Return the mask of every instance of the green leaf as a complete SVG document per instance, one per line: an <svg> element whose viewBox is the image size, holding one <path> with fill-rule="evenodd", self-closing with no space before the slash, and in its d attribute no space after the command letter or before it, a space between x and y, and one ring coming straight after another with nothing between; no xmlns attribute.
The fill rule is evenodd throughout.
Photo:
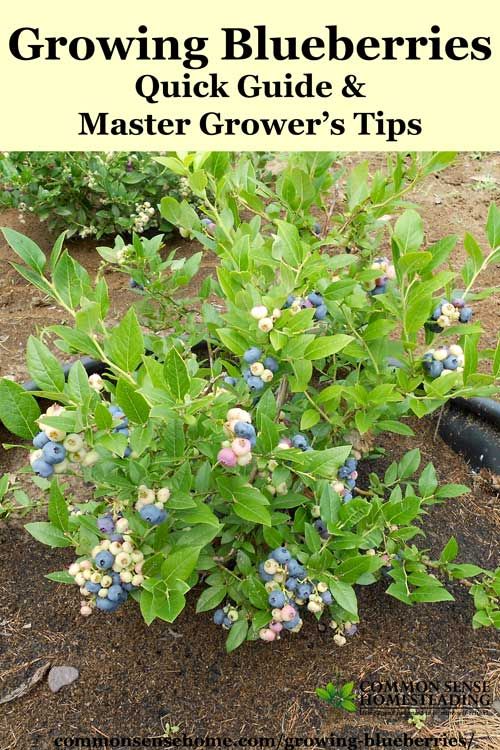
<svg viewBox="0 0 500 750"><path fill-rule="evenodd" d="M243 619L235 621L230 629L226 642L226 651L229 653L233 651L241 645L246 639L249 625L247 621Z"/></svg>
<svg viewBox="0 0 500 750"><path fill-rule="evenodd" d="M491 248L496 249L500 244L500 209L493 203L490 205L486 227L488 240Z"/></svg>
<svg viewBox="0 0 500 750"><path fill-rule="evenodd" d="M149 418L150 412L150 408L145 398L137 391L123 378L119 378L117 383L116 392L116 399L118 404L122 409L126 416L133 422L137 424L144 425Z"/></svg>
<svg viewBox="0 0 500 750"><path fill-rule="evenodd" d="M451 593L441 586L430 586L417 589L411 595L411 599L416 602L430 602L454 601L454 598Z"/></svg>
<svg viewBox="0 0 500 750"><path fill-rule="evenodd" d="M418 212L412 209L408 209L402 215L396 223L394 231L394 238L398 244L402 254L418 251L423 242L424 236L423 222L422 218Z"/></svg>
<svg viewBox="0 0 500 750"><path fill-rule="evenodd" d="M168 589L163 595L157 595L156 592L153 596L154 600L153 604L155 616L169 623L173 622L184 608L186 603L185 597L180 591Z"/></svg>
<svg viewBox="0 0 500 750"><path fill-rule="evenodd" d="M69 527L69 514L66 502L61 492L57 479L53 479L51 484L49 501L48 506L48 517L50 522L56 527L62 531L67 531Z"/></svg>
<svg viewBox="0 0 500 750"><path fill-rule="evenodd" d="M37 402L34 397L27 392L18 384L7 379L0 379L0 418L8 430L20 438L31 439L39 432L36 422L41 413Z"/></svg>
<svg viewBox="0 0 500 750"><path fill-rule="evenodd" d="M211 610L218 606L226 596L227 588L224 584L219 586L210 586L201 593L196 605L196 612L199 613Z"/></svg>
<svg viewBox="0 0 500 750"><path fill-rule="evenodd" d="M458 484L447 484L438 489L434 495L438 498L443 498L447 499L457 497L466 494L470 494L470 488L464 485Z"/></svg>
<svg viewBox="0 0 500 750"><path fill-rule="evenodd" d="M31 268L35 271L42 273L46 262L46 256L36 243L27 237L11 228L3 227L2 232L6 241L18 256Z"/></svg>
<svg viewBox="0 0 500 750"><path fill-rule="evenodd" d="M354 588L344 580L342 581L330 581L329 588L335 600L339 605L341 607L349 613L356 616L358 612L357 597Z"/></svg>
<svg viewBox="0 0 500 750"><path fill-rule="evenodd" d="M144 342L143 337L134 308L130 308L119 324L111 332L104 344L105 351L111 361L121 369L128 373L132 373L140 364L144 351Z"/></svg>
<svg viewBox="0 0 500 750"><path fill-rule="evenodd" d="M172 348L165 359L164 368L164 374L167 387L172 396L178 401L183 401L185 395L189 392L190 380L187 367L179 352L174 348Z"/></svg>
<svg viewBox="0 0 500 750"><path fill-rule="evenodd" d="M194 570L201 550L197 548L186 550L184 547L183 549L169 554L162 566L162 579L170 586L174 585L175 581L179 580L186 581Z"/></svg>
<svg viewBox="0 0 500 750"><path fill-rule="evenodd" d="M27 345L27 359L28 371L40 390L56 392L62 392L64 388L65 380L63 369L56 358L44 344L34 336L30 335Z"/></svg>
<svg viewBox="0 0 500 750"><path fill-rule="evenodd" d="M419 478L418 486L420 494L424 497L429 497L434 493L438 485L436 471L432 463L429 463L422 472Z"/></svg>
<svg viewBox="0 0 500 750"><path fill-rule="evenodd" d="M304 358L310 360L315 360L328 357L340 351L352 341L354 337L343 334L337 334L332 336L325 336L317 338L307 346L304 354Z"/></svg>
<svg viewBox="0 0 500 750"><path fill-rule="evenodd" d="M52 523L48 522L33 522L25 525L25 529L38 541L50 547L67 547L72 546L72 542L64 534L59 528Z"/></svg>
<svg viewBox="0 0 500 750"><path fill-rule="evenodd" d="M140 598L139 602L140 606L140 610L143 618L147 625L151 624L155 618L153 595L152 593L144 589L140 590Z"/></svg>
<svg viewBox="0 0 500 750"><path fill-rule="evenodd" d="M441 553L439 560L442 562L450 562L454 560L458 554L458 544L455 538L451 537Z"/></svg>
<svg viewBox="0 0 500 750"><path fill-rule="evenodd" d="M73 577L65 570L60 571L55 571L51 573L45 575L44 577L54 582L65 584L73 584L74 586L75 581Z"/></svg>
<svg viewBox="0 0 500 750"><path fill-rule="evenodd" d="M82 405L87 397L93 393L88 381L88 375L81 361L77 360L71 367L68 374L66 392L75 404Z"/></svg>
<svg viewBox="0 0 500 750"><path fill-rule="evenodd" d="M179 419L175 418L168 421L164 429L164 437L163 435L166 455L170 458L180 458L183 456L185 448L185 439L183 422Z"/></svg>
<svg viewBox="0 0 500 750"><path fill-rule="evenodd" d="M298 230L296 226L281 220L276 221L278 229L277 236L273 244L273 257L280 260L284 260L288 264L294 268L298 268L304 259L304 253Z"/></svg>

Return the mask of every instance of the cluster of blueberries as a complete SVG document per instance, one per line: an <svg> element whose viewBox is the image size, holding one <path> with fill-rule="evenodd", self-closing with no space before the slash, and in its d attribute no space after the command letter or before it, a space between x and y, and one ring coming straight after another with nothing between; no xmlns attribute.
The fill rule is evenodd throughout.
<svg viewBox="0 0 500 750"><path fill-rule="evenodd" d="M312 446L311 446L307 437L299 433L294 436L290 439L286 437L281 437L278 446L279 449L284 450L292 448L297 448L303 452L307 452L313 450Z"/></svg>
<svg viewBox="0 0 500 750"><path fill-rule="evenodd" d="M464 365L464 353L462 348L458 345L451 345L450 347L442 346L436 349L431 349L423 355L423 366L426 373L430 378L435 379L452 371L462 372Z"/></svg>
<svg viewBox="0 0 500 750"><path fill-rule="evenodd" d="M357 469L358 463L357 459L353 457L349 457L339 469L337 475L337 480L332 483L332 489L340 495L343 503L347 503L352 500L358 474ZM327 527L323 520L319 517L320 511L319 506L313 506L313 516L318 517L314 524L315 528L323 539L329 538Z"/></svg>
<svg viewBox="0 0 500 750"><path fill-rule="evenodd" d="M80 613L84 616L88 616L96 609L107 612L113 612L127 600L129 592L140 587L144 581L142 570L144 559L143 553L135 548L131 537L127 519L123 517L114 518L112 513L108 512L97 519L98 529L108 537L101 541L92 551L91 559L85 559L70 566L68 571L80 588L80 592L84 598L80 604Z"/></svg>
<svg viewBox="0 0 500 750"><path fill-rule="evenodd" d="M170 497L170 490L166 486L156 491L144 485L140 485L138 489L138 499L135 504L135 508L143 520L152 525L158 525L164 522L168 518L168 514L164 507Z"/></svg>
<svg viewBox="0 0 500 750"><path fill-rule="evenodd" d="M296 314L304 309L311 308L315 308L314 319L321 321L326 319L328 311L323 299L322 295L317 292L312 292L304 298L298 297L291 295L288 297L284 305L284 309L290 309L293 314Z"/></svg>
<svg viewBox="0 0 500 750"><path fill-rule="evenodd" d="M39 418L38 422L40 430L33 439L34 450L30 451L29 458L32 469L38 475L45 478L49 478L54 474L63 474L75 469L77 465L91 466L99 460L99 454L94 450L89 450L87 445L82 436L76 433L67 434L65 431L43 424L43 416L59 416L66 410L60 404L54 404L47 409L46 413Z"/></svg>
<svg viewBox="0 0 500 750"><path fill-rule="evenodd" d="M132 289L137 289L141 291L144 291L144 285L141 284L134 279L130 277L129 283L129 287Z"/></svg>
<svg viewBox="0 0 500 750"><path fill-rule="evenodd" d="M277 319L281 318L281 310L278 308L273 309L271 313L265 305L255 305L250 311L250 315L255 321L256 319L259 330L265 333L268 333L272 330Z"/></svg>
<svg viewBox="0 0 500 750"><path fill-rule="evenodd" d="M255 392L261 391L265 386L273 380L274 374L278 372L279 368L279 364L274 358L269 356L262 359L262 350L257 347L251 347L244 352L243 357L244 363L249 367L243 366L242 375L250 391ZM224 381L227 385L236 386L238 381L235 377L225 376Z"/></svg>
<svg viewBox="0 0 500 750"><path fill-rule="evenodd" d="M228 630L232 627L233 623L237 621L239 617L239 614L236 608L228 604L222 608L218 608L214 613L213 618L213 622L217 625L221 625L224 629Z"/></svg>
<svg viewBox="0 0 500 750"><path fill-rule="evenodd" d="M201 217L201 223L207 233L212 236L215 234L216 226L216 225L211 219L207 217L203 217L202 219Z"/></svg>
<svg viewBox="0 0 500 750"><path fill-rule="evenodd" d="M272 620L268 627L262 628L259 632L259 636L262 640L270 642L278 638L283 630L298 632L302 626L302 620L299 610L300 606L306 605L308 611L319 615L326 606L333 604L333 598L326 583L313 581L309 578L305 567L298 562L285 547L279 547L271 552L270 557L259 565L259 575L264 582L268 596L268 602L272 609Z"/></svg>
<svg viewBox="0 0 500 750"><path fill-rule="evenodd" d="M251 450L255 446L257 437L255 429L252 424L251 415L245 410L238 408L231 408L227 413L226 420L224 427L231 439L222 443L222 447L218 453L217 458L218 463L228 468L239 466L247 466L252 460L252 455Z"/></svg>
<svg viewBox="0 0 500 750"><path fill-rule="evenodd" d="M388 280L393 280L396 276L394 265L385 257L380 257L375 259L371 266L372 270L380 271L381 275L375 279L375 286L370 291L371 295L375 296L386 293L387 287Z"/></svg>
<svg viewBox="0 0 500 750"><path fill-rule="evenodd" d="M120 407L115 405L109 404L108 409L111 414L115 420L118 420L118 424L114 426L112 431L123 435L129 438L129 424L128 419L123 412ZM125 459L131 455L132 451L128 444L124 452Z"/></svg>
<svg viewBox="0 0 500 750"><path fill-rule="evenodd" d="M441 300L440 304L436 307L431 317L433 322L429 324L429 328L434 332L438 333L458 322L463 324L471 322L473 311L471 307L467 307L463 298L455 298L450 302L445 299Z"/></svg>

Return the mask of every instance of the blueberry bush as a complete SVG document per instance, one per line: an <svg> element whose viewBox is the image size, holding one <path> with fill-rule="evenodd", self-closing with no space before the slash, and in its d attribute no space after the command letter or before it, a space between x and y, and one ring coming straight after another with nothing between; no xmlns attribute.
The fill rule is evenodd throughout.
<svg viewBox="0 0 500 750"><path fill-rule="evenodd" d="M474 627L500 626L500 573L458 560L458 543L451 537L437 560L416 540L423 537L422 523L429 507L467 493L465 485L440 485L432 463L423 467L416 447L377 474L378 434L414 435L407 419L432 414L453 397L494 396L500 385L500 349L481 348L482 325L471 318L474 301L496 292L477 283L500 258L500 210L492 204L486 223L487 250L469 234L464 239L468 259L459 273L448 262L458 240L453 235L427 244L421 217L404 197L420 180L445 167L454 156L446 153L390 156L386 168L370 176L366 162L349 172L331 170L331 154L295 154L275 179L261 181L250 158L242 156L233 162L227 154L190 154L166 156L164 165L188 181L199 205L167 195L160 203L163 217L217 258L217 277L202 280L194 309L188 311L176 292L196 274L200 258L177 265L160 255L161 238L122 240L100 251L105 261L131 277L140 305L129 309L117 325L108 324L109 293L102 272L94 281L66 252L62 233L48 257L28 238L7 228L3 234L19 260L12 265L29 281L62 308L73 324L50 326L27 343L27 368L40 389L32 396L11 380L0 380L0 418L29 451L29 471L48 495L47 519L25 525L32 537L54 547L75 547L76 560L68 569L47 574L52 580L79 586L81 615L114 611L133 598L148 625L157 617L171 623L184 608L188 592L197 586L197 612L213 611L214 623L226 630L229 652L248 639L270 642L297 632L308 618L327 618L335 643L341 647L357 632L359 587L387 580L386 593L409 605L454 599L446 584L456 580L468 588L475 604ZM69 355L88 355L105 363L106 373L89 376L77 358L66 379L53 347ZM86 502L75 502L67 483L68 475L80 476L90 488ZM42 415L35 395L53 402ZM162 308L162 287L172 304Z"/></svg>
<svg viewBox="0 0 500 750"><path fill-rule="evenodd" d="M46 221L51 231L59 232L65 229L67 238L73 236L95 238L119 232L138 233L159 228L166 232L172 227L158 213L158 203L165 194L189 200L192 194L188 182L158 163L152 153L96 152L0 152L0 208L16 208L23 224L28 213L34 214L42 221Z"/></svg>

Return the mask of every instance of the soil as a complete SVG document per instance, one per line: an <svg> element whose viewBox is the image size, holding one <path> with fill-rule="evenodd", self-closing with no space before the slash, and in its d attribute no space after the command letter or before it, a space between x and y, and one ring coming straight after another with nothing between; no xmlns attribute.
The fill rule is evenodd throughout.
<svg viewBox="0 0 500 750"><path fill-rule="evenodd" d="M228 657L224 650L225 633L211 622L209 614L195 615L196 592L189 597L188 607L171 627L158 621L147 628L132 602L111 617L95 616L83 621L78 612L78 597L74 588L53 584L42 576L72 562L72 551L45 548L23 532L21 519L11 518L0 523L0 750L53 748L56 737L92 737L103 741L116 736L160 737L166 732L167 724L180 726L180 734L202 737L273 738L309 738L309 747L319 746L312 738L324 735L361 737L363 732L414 733L407 714L350 716L335 711L316 699L315 688L331 680L445 680L484 679L489 665L500 660L499 636L493 630L472 630L473 605L467 590L457 583L451 586L455 602L419 605L411 609L384 593L386 581L359 590L361 624L358 632L343 649L334 645L330 631L320 630L312 618L299 634L285 637L275 644L249 643ZM461 550L459 558L490 568L499 564L500 508L495 484L487 476L477 475L436 435L437 417L412 423L417 438L388 437L385 441L387 455L363 470L380 470L411 447L420 446L424 462L432 460L442 481L468 484L471 494L431 508L425 522L428 537L418 543L438 555L451 534L457 538ZM484 224L489 202L499 198L500 155L462 155L451 169L429 180L412 198L422 207L430 242L446 234L470 231L484 243ZM25 380L24 348L28 334L62 318L7 265L12 256L2 241L0 248L2 299L1 374ZM1 705L1 699L45 663L76 666L81 674L75 683L52 695L44 678L23 697ZM476 304L488 345L496 344L499 316L498 299ZM118 318L134 299L122 275L108 274L114 316ZM0 224L9 225L35 238L45 250L52 240L34 218L21 227L14 212L0 215ZM100 263L91 243L71 243L70 253L92 273ZM16 473L25 461L22 451L14 450L0 453L0 470ZM177 238L173 243L184 255L198 248ZM493 269L488 285L500 284L500 268ZM431 727L444 717L433 715L427 721ZM371 154L372 164L379 165L384 157ZM21 484L33 487L26 475ZM459 248L453 262L463 256ZM4 432L1 443L11 439Z"/></svg>

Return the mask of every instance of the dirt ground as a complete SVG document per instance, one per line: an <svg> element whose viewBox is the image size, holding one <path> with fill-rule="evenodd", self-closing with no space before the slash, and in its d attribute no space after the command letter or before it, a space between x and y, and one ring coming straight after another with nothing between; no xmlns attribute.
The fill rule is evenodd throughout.
<svg viewBox="0 0 500 750"><path fill-rule="evenodd" d="M181 735L239 738L274 738L277 746L278 737L361 736L362 731L413 732L406 715L384 719L377 715L347 717L322 704L314 694L315 688L332 680L391 679L483 679L490 664L500 660L499 636L492 630L472 631L473 606L467 591L457 583L451 587L457 601L409 608L384 593L386 582L359 590L361 621L358 634L341 650L333 644L331 633L310 622L297 634L272 645L249 643L228 657L224 650L224 632L212 624L209 614L195 615L196 594L190 597L187 609L172 626L158 622L147 628L132 602L110 617L97 616L81 621L75 588L51 583L42 576L71 562L72 550L48 550L26 535L18 518L0 522L0 750L51 749L57 737L109 738L118 736L159 737L165 733L167 724L180 726ZM460 558L490 568L499 564L500 507L497 494L487 477L474 475L437 435L435 418L412 424L418 436L413 439L390 436L384 443L389 455L363 471L379 470L411 447L420 446L424 461L433 460L442 481L467 483L472 493L431 509L426 520L427 538L419 543L437 556L451 534L457 538L461 549ZM489 203L500 198L500 155L464 155L447 171L431 178L412 198L421 206L426 221L427 239L432 242L445 234L471 232L484 244L484 225ZM40 326L61 320L61 312L47 305L7 264L12 255L0 241L1 320L2 324L0 373L22 382L27 376L24 360L25 339ZM1 699L45 663L78 667L80 679L54 696L43 679L23 697L2 705ZM486 331L485 341L492 346L499 328L499 298L475 305ZM108 274L114 316L118 318L134 299L122 275ZM35 238L45 250L51 244L44 227L34 219L20 227L15 212L0 214L0 225L9 225ZM93 273L100 262L90 243L72 243L70 252ZM0 470L16 472L25 461L21 451L0 452ZM500 284L500 268L493 269L487 285ZM190 243L174 240L181 253L193 252ZM431 716L427 724L434 726L441 717ZM463 256L460 248L452 262L457 263ZM371 156L372 163L380 164L381 156ZM211 259L204 268L210 273Z"/></svg>

